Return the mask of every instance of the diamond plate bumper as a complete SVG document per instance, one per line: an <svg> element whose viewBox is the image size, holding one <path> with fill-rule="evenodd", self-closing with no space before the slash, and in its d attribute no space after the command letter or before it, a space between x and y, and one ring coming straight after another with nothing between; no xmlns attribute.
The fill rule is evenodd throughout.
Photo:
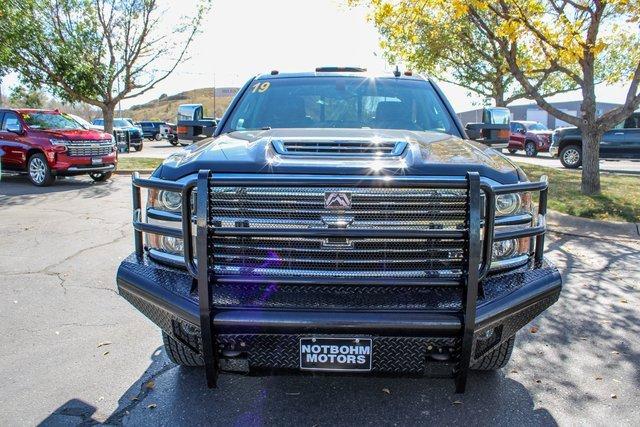
<svg viewBox="0 0 640 427"><path fill-rule="evenodd" d="M298 288L299 292L286 286L274 286L267 290L259 287L237 286L236 293L225 287L213 292L214 303L218 309L213 320L221 362L225 362L225 354L238 355L248 362L249 369L298 369L298 339L304 336L343 335L372 337L374 345L373 373L422 374L427 372L427 362L457 361L462 323L454 298L434 289L432 294L422 288L412 290L401 285L386 290L383 298L379 298L380 288L371 288L370 298L363 288L326 286L319 284ZM484 280L478 303L471 366L484 355L511 337L520 329L557 300L561 290L561 278L556 268L545 262L541 268L522 270ZM163 330L201 354L197 291L192 277L185 272L156 263L145 256L140 260L133 254L123 262L118 270L117 281L120 294Z"/></svg>

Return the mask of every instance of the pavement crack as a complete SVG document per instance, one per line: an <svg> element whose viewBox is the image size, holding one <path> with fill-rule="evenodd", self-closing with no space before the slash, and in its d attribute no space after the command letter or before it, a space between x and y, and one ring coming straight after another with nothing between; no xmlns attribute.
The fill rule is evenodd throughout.
<svg viewBox="0 0 640 427"><path fill-rule="evenodd" d="M122 425L124 417L130 414L149 394L154 389L146 386L148 382L156 379L167 372L178 367L178 365L168 363L157 371L141 381L139 393L131 398L129 403L115 412L106 420L105 424L110 425L112 424L117 425Z"/></svg>

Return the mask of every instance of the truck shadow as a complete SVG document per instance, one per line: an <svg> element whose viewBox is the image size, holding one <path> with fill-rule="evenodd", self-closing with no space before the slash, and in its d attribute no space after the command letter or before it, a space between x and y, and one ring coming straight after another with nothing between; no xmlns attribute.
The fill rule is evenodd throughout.
<svg viewBox="0 0 640 427"><path fill-rule="evenodd" d="M162 346L152 354L150 367L119 399L117 409L108 417L98 415L94 406L76 399L71 400L59 408L39 425L46 426L65 424L148 425L338 425L371 424L385 425L446 424L481 424L558 425L547 409L536 407L533 397L524 385L517 381L505 377L504 372L474 373L470 376L466 394L454 395L454 382L448 378L397 378L310 376L279 376L263 377L224 374L220 376L218 389L206 389L203 369L177 367L167 360Z"/></svg>
<svg viewBox="0 0 640 427"><path fill-rule="evenodd" d="M518 333L513 359L501 372L471 373L466 394L455 395L453 381L448 378L386 378L318 376L280 376L266 377L221 375L217 390L206 389L203 370L178 367L169 362L161 346L152 354L147 371L119 398L117 408L110 414L98 414L93 406L78 400L71 400L50 415L41 425L106 423L116 425L333 425L374 424L378 425L455 424L476 425L556 425L563 420L591 420L594 425L624 418L625 410L612 408L613 396L620 396L619 401L633 399L640 383L640 353L638 345L640 318L636 309L640 304L638 293L640 253L637 242L551 234L548 240L548 253L558 264L565 278L563 293L558 303Z"/></svg>

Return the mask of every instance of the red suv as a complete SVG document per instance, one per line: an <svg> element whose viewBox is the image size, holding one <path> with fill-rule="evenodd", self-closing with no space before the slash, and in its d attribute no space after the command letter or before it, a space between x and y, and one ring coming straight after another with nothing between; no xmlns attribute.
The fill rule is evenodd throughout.
<svg viewBox="0 0 640 427"><path fill-rule="evenodd" d="M526 155L530 157L536 156L538 152L548 152L551 141L552 131L542 124L534 121L511 121L510 126L511 133L508 148L509 153L514 154L519 150L524 150Z"/></svg>
<svg viewBox="0 0 640 427"><path fill-rule="evenodd" d="M65 176L87 174L95 181L106 181L116 168L117 158L115 141L111 134L100 131L87 129L71 117L56 111L24 109L14 110L0 109L0 159L4 169L18 171L26 171L32 183L37 186L47 186L52 184L58 176Z"/></svg>

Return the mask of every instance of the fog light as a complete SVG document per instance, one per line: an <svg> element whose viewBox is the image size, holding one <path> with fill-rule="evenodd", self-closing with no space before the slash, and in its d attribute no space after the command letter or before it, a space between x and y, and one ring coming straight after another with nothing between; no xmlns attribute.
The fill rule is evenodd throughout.
<svg viewBox="0 0 640 427"><path fill-rule="evenodd" d="M500 241L493 243L493 254L494 258L499 259L511 257L516 251L517 245L517 241L514 239L510 239L508 240Z"/></svg>
<svg viewBox="0 0 640 427"><path fill-rule="evenodd" d="M184 250L183 240L181 239L168 236L163 236L162 241L163 250L166 252L176 254L182 254Z"/></svg>

